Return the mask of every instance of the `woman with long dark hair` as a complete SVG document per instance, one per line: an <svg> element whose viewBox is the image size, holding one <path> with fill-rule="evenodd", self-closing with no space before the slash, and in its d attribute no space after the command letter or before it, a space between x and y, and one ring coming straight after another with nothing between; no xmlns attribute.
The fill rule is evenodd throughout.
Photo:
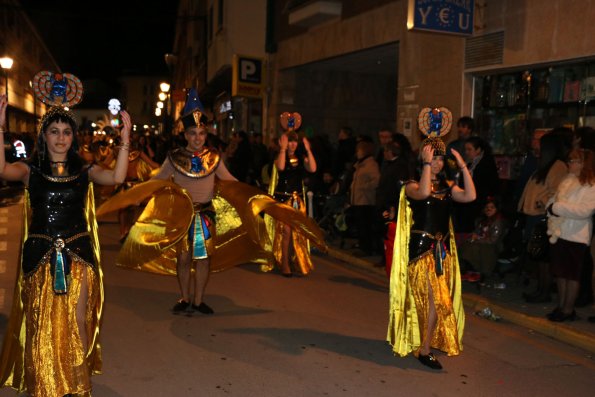
<svg viewBox="0 0 595 397"><path fill-rule="evenodd" d="M22 251L11 316L5 336L0 364L0 383L32 396L91 395L91 375L100 372L102 363L99 336L102 317L103 289L96 224L94 214L93 183L113 185L123 182L126 175L131 124L130 118L126 112L122 112L123 127L120 134L121 142L115 170L108 170L92 165L87 165L79 155L75 137L78 128L72 113L64 108L79 102L63 102L61 97L59 102L46 101L52 106L41 120L35 153L29 162L6 163L4 151L0 151L0 178L11 181L20 181L26 186L25 199L26 205ZM7 104L6 96L0 96L0 146L2 146ZM68 75L52 75L55 80L70 83Z"/></svg>
<svg viewBox="0 0 595 397"><path fill-rule="evenodd" d="M422 110L419 117L420 129L429 137L422 143L420 154L422 168L420 181L409 181L402 190L399 205L398 221L390 280L389 323L387 339L392 346L394 353L403 356L413 353L423 365L436 370L443 368L432 352L432 347L450 355L458 355L462 349L462 338L464 326L464 313L461 295L461 280L451 219L451 206L453 201L470 202L476 198L472 178L462 157L455 149L452 153L464 179L465 189L461 188L446 178L444 170L446 147L440 136L446 134L450 128L448 121L453 119L447 108Z"/></svg>
<svg viewBox="0 0 595 397"><path fill-rule="evenodd" d="M540 153L537 169L527 183L518 204L518 211L525 215L525 227L524 238L527 242L531 236L536 225L540 222L545 222L546 214L546 204L554 195L559 185L569 171L564 161L570 148L569 138L573 132L565 128L558 128L540 138ZM530 303L546 302L550 300L550 289L552 281L549 269L549 262L544 258L537 258L536 263L538 284L536 290L532 293L523 293L524 298Z"/></svg>

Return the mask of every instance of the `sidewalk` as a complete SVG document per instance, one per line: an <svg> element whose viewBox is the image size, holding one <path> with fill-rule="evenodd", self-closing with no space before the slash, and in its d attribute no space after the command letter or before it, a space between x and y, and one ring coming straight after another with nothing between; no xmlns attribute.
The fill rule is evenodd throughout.
<svg viewBox="0 0 595 397"><path fill-rule="evenodd" d="M469 311L474 313L487 308L500 319L494 321L505 321L522 326L576 347L595 353L595 324L587 321L588 316L595 316L595 305L576 309L579 319L571 322L555 323L546 319L545 315L555 307L555 294L551 303L529 304L522 299L522 292L533 290L533 285L524 286L523 281L516 274L508 274L503 281L506 285L506 289L495 289L488 285L481 286L476 283L463 282L463 298L465 306ZM382 260L381 256L361 257L354 255L357 251L350 248L354 241L346 240L343 250L339 248L337 241L329 243L329 256L355 266L380 277L385 280L388 289L388 280L384 267L377 266Z"/></svg>

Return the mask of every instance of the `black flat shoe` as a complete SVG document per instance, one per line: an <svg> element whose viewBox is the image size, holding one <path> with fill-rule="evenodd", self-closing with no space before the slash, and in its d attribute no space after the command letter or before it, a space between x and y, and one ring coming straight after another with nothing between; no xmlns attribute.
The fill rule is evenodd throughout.
<svg viewBox="0 0 595 397"><path fill-rule="evenodd" d="M181 299L173 306L172 310L173 314L178 314L187 310L190 305L190 302L188 302L182 299Z"/></svg>
<svg viewBox="0 0 595 397"><path fill-rule="evenodd" d="M560 310L559 312L552 316L552 317L548 319L553 322L558 322L573 321L577 319L576 311L573 310L571 313L567 314L564 313Z"/></svg>
<svg viewBox="0 0 595 397"><path fill-rule="evenodd" d="M203 302L202 302L198 305L192 304L192 310L197 311L203 314L208 314L206 315L214 314L214 310L209 306Z"/></svg>
<svg viewBox="0 0 595 397"><path fill-rule="evenodd" d="M549 320L552 320L553 317L558 315L559 312L561 312L561 308L560 307L556 307L554 310L546 314L546 318Z"/></svg>
<svg viewBox="0 0 595 397"><path fill-rule="evenodd" d="M437 370L441 370L442 368L441 364L439 362L432 353L427 354L429 355L423 355L419 354L418 359L422 364L432 369Z"/></svg>
<svg viewBox="0 0 595 397"><path fill-rule="evenodd" d="M282 276L288 278L294 277L293 276L293 274L291 273L281 273Z"/></svg>

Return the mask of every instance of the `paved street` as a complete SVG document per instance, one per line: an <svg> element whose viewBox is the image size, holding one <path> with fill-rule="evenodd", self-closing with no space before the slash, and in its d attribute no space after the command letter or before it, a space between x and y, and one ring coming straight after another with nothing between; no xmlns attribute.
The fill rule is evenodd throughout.
<svg viewBox="0 0 595 397"><path fill-rule="evenodd" d="M468 313L463 355L451 358L437 354L446 369L440 373L428 370L411 357L395 358L384 341L388 308L386 280L326 258L316 257L316 270L310 277L286 279L276 274L263 274L254 266L245 266L212 276L205 300L217 311L214 316L174 316L168 311L178 297L176 279L115 268L113 264L119 246L116 223L104 223L100 225L106 286L106 305L103 338L104 375L94 377L94 397L179 396L458 396L462 394L474 396L595 396L595 361L586 352L505 322L491 322ZM0 207L0 234L7 230L0 243L0 293L3 331L8 312L14 274L13 245L19 221L17 204ZM13 391L2 389L0 396L14 396Z"/></svg>

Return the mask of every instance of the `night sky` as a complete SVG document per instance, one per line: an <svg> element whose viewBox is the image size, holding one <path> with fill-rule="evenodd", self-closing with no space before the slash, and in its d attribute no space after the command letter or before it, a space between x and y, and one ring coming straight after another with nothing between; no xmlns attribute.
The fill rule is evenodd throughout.
<svg viewBox="0 0 595 397"><path fill-rule="evenodd" d="M27 14L36 26L40 35L63 71L72 73L84 80L97 78L115 86L116 79L123 74L141 74L162 75L168 72L164 59L164 53L172 52L178 0L146 0L142 1L84 0L73 1L21 0L21 4Z"/></svg>

